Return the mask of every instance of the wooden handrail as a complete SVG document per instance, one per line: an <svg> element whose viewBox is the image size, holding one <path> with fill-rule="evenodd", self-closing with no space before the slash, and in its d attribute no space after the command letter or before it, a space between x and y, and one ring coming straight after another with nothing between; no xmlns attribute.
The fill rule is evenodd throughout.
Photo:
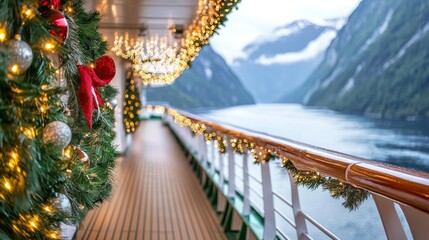
<svg viewBox="0 0 429 240"><path fill-rule="evenodd" d="M323 175L334 177L353 185L388 198L398 202L416 208L429 214L429 174L357 157L322 148L313 146L288 139L267 134L208 119L185 112L172 109L175 111L197 123L203 124L207 127L215 131L231 137L249 140L259 146L276 151L291 160L297 169L315 171Z"/></svg>

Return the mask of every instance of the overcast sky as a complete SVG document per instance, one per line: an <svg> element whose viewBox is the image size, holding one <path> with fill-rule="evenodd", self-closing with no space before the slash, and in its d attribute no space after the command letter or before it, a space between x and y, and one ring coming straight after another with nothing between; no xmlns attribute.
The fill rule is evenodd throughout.
<svg viewBox="0 0 429 240"><path fill-rule="evenodd" d="M231 13L225 27L219 30L220 35L216 35L211 38L211 44L215 50L225 58L230 63L234 59L243 55L242 50L244 46L260 37L270 33L275 28L300 19L307 19L312 20L327 19L348 16L359 4L360 0L267 0L242 0L239 4L239 9Z"/></svg>

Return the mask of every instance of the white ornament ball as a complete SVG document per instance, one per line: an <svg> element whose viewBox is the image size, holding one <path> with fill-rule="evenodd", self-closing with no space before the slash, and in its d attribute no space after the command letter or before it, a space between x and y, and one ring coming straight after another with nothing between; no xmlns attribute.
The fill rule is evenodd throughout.
<svg viewBox="0 0 429 240"><path fill-rule="evenodd" d="M8 41L8 43L7 43L9 47L8 51L9 55L8 67L7 67L9 72L15 75L19 75L23 73L29 68L31 64L33 59L33 55L31 47L25 42L23 41L19 38L15 39L13 39Z"/></svg>
<svg viewBox="0 0 429 240"><path fill-rule="evenodd" d="M66 147L70 142L71 140L72 135L70 127L65 123L60 121L55 121L50 123L44 128L43 133L43 139L45 143L52 143L62 148Z"/></svg>

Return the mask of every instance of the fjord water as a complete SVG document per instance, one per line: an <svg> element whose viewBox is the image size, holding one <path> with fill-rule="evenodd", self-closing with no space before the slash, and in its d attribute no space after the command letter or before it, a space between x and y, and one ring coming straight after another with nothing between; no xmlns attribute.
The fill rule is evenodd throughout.
<svg viewBox="0 0 429 240"><path fill-rule="evenodd" d="M214 120L257 131L353 155L422 171L429 172L429 128L427 122L409 121L377 120L343 114L327 110L310 108L295 104L258 104L211 111L199 114ZM383 228L374 203L370 198L356 211L350 212L341 206L341 200L334 199L320 189L313 191L300 187L301 207L314 218L342 239L386 239ZM283 196L290 199L290 189L289 180L284 170L280 169L278 162L272 162L271 166L272 172L273 190ZM293 229L277 215L275 220L282 224L282 228L290 237L295 237ZM289 218L294 219L291 211L275 197L275 205L283 211ZM313 227L308 226L309 230L314 239L327 239L322 233ZM255 194L252 201L262 209L261 199ZM257 166L251 165L252 175L260 175ZM261 189L256 182L250 184L261 194Z"/></svg>
<svg viewBox="0 0 429 240"><path fill-rule="evenodd" d="M365 158L384 162L421 171L429 172L429 122L419 121L377 120L363 117L343 114L328 110L305 107L297 104L259 104L255 105L240 106L208 112L203 115L212 119L248 129L305 143Z"/></svg>

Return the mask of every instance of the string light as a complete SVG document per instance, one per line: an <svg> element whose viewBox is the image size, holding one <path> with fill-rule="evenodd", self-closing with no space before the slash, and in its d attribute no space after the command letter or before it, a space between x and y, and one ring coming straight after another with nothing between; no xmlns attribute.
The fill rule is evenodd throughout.
<svg viewBox="0 0 429 240"><path fill-rule="evenodd" d="M19 162L19 156L17 152L16 151L12 151L10 154L10 158L8 164L8 165L11 169L15 169L16 165L17 166Z"/></svg>
<svg viewBox="0 0 429 240"><path fill-rule="evenodd" d="M63 152L63 157L68 160L69 159L71 159L72 155L72 153L73 147L70 145L64 149Z"/></svg>
<svg viewBox="0 0 429 240"><path fill-rule="evenodd" d="M47 40L43 45L43 48L47 51L51 52L55 50L56 46L56 45L55 41L51 40Z"/></svg>
<svg viewBox="0 0 429 240"><path fill-rule="evenodd" d="M9 181L10 180L5 179L4 182L4 186L6 190L11 191L12 189L12 187Z"/></svg>
<svg viewBox="0 0 429 240"><path fill-rule="evenodd" d="M124 105L123 116L124 114L123 120L126 132L130 133L134 132L137 128L139 124L140 106L141 108L140 100L139 102L136 98L136 94L139 94L138 93L135 86L135 81L133 77L133 72L129 71L127 74L127 79L129 79L129 82L127 82L127 87L125 95L124 93L124 98L123 107Z"/></svg>
<svg viewBox="0 0 429 240"><path fill-rule="evenodd" d="M114 46L111 50L123 58L132 60L134 69L142 79L142 83L146 85L150 84L155 85L171 84L181 75L183 71L189 68L189 63L193 61L203 46L207 44L209 39L223 22L226 16L238 2L238 0L231 1L223 0L199 0L195 17L193 21L186 30L180 42L180 46L175 42L167 45L166 49L161 47L162 41L158 39L154 44L144 44L143 41L135 41L129 38L128 32L123 37L116 33L115 37ZM171 31L176 34L178 30L174 27ZM159 58L154 57L158 51ZM147 53L151 53L149 58Z"/></svg>
<svg viewBox="0 0 429 240"><path fill-rule="evenodd" d="M21 130L24 135L29 139L34 139L36 135L35 130L33 127L21 127Z"/></svg>
<svg viewBox="0 0 429 240"><path fill-rule="evenodd" d="M129 38L129 34L125 32L125 36L120 36L115 32L115 39L112 51L123 58L132 60L134 72L141 78L141 82L145 85L151 84L152 85L159 85L171 82L175 79L170 79L171 73L175 72L180 69L180 59L176 56L179 49L177 42L170 40L166 37L161 38L157 36L136 41Z"/></svg>
<svg viewBox="0 0 429 240"><path fill-rule="evenodd" d="M72 13L73 13L73 8L71 6L67 6L65 9L65 11L69 13L69 14Z"/></svg>
<svg viewBox="0 0 429 240"><path fill-rule="evenodd" d="M43 206L43 209L46 213L51 214L55 211L54 210L52 206L48 205L47 204L44 208Z"/></svg>
<svg viewBox="0 0 429 240"><path fill-rule="evenodd" d="M297 184L304 186L310 189L315 189L321 186L323 190L329 191L330 195L335 198L344 198L343 206L351 210L355 209L364 201L369 197L369 192L332 177L323 176L318 172L300 170L296 168L290 159L277 151L269 148L269 147L258 146L249 139L242 139L235 136L229 136L229 143L235 153L243 154L246 150L251 152L254 163L265 163L276 158L280 159L283 168L285 168L293 178ZM191 119L181 114L172 108L167 109L167 114L173 118L175 123L182 127L187 127L195 134L200 133L197 126L202 125L198 120ZM221 154L225 154L226 150L225 146L227 142L224 139L224 134L230 135L230 133L215 132L214 130L211 130L206 127L203 132L206 143L213 142L215 146Z"/></svg>
<svg viewBox="0 0 429 240"><path fill-rule="evenodd" d="M3 43L7 38L7 32L6 27L1 24L0 25L0 43Z"/></svg>
<svg viewBox="0 0 429 240"><path fill-rule="evenodd" d="M61 239L61 236L58 231L53 231L47 236L51 239Z"/></svg>
<svg viewBox="0 0 429 240"><path fill-rule="evenodd" d="M9 70L14 74L16 74L20 72L20 69L18 64L12 64L14 65L10 66Z"/></svg>
<svg viewBox="0 0 429 240"><path fill-rule="evenodd" d="M28 20L31 20L35 15L35 14L34 10L30 7L26 5L24 5L22 9L21 15L23 20L24 20L24 22Z"/></svg>
<svg viewBox="0 0 429 240"><path fill-rule="evenodd" d="M43 114L45 114L47 111L48 107L46 106L42 106L44 105L40 106L39 111Z"/></svg>

